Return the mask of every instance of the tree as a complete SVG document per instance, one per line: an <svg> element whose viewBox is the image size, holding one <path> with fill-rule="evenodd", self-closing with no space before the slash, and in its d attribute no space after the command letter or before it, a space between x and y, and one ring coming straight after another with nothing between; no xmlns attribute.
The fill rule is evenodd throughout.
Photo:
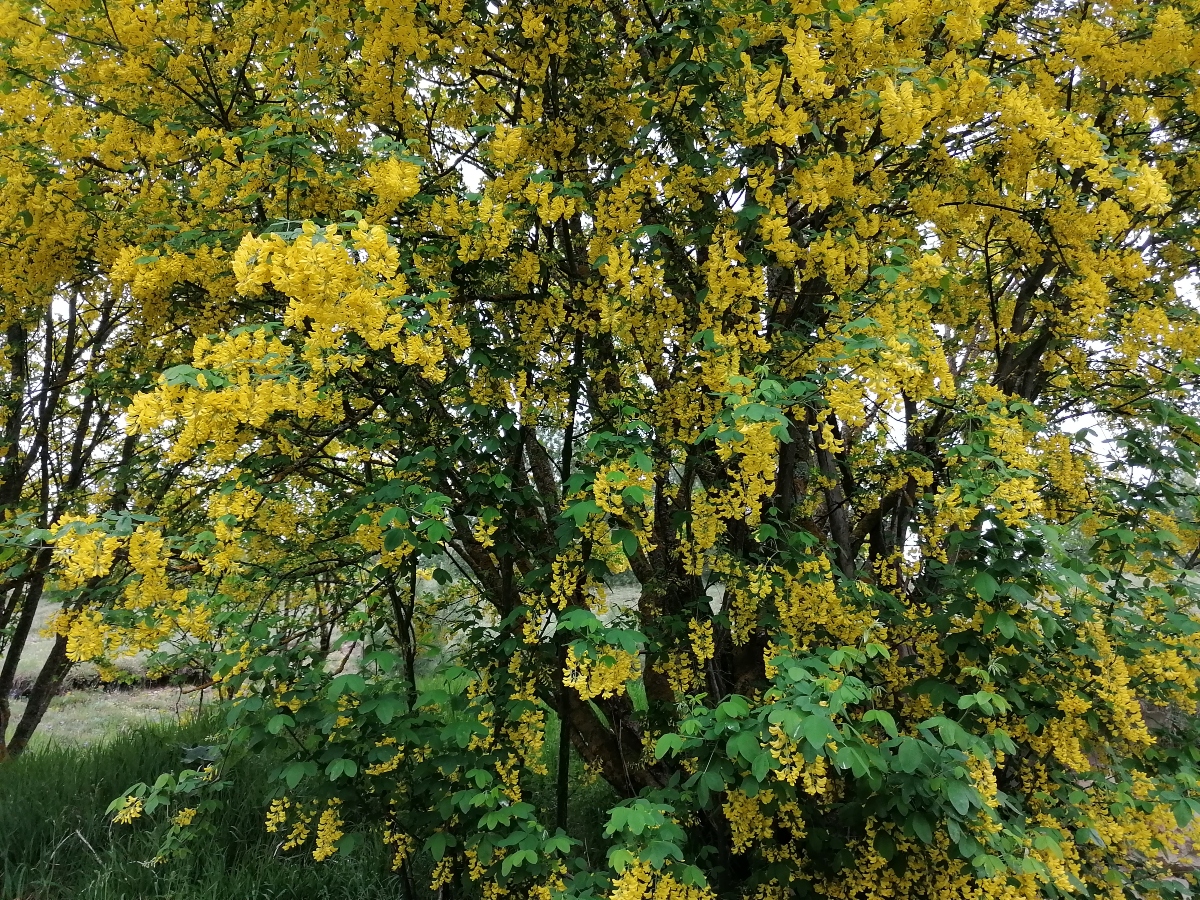
<svg viewBox="0 0 1200 900"><path fill-rule="evenodd" d="M127 533L163 500L175 473L157 465L157 451L125 430L123 409L131 396L151 386L156 372L174 359L173 330L188 326L180 310L168 321L163 298L114 290L107 278L113 251L126 247L119 223L138 202L115 184L98 185L85 176L93 160L57 154L51 142L70 132L61 116L74 114L67 107L50 116L21 105L9 80L0 179L4 227L3 313L0 322L0 631L0 759L23 751L74 663L103 656L87 650L78 625L87 625L84 606L111 604L115 578L90 573L69 586L55 574L51 542L57 526L76 518L76 529L101 512L107 517L102 529ZM29 689L27 704L9 741L10 702L40 605L62 603L53 646ZM136 485L141 513L128 510Z"/></svg>
<svg viewBox="0 0 1200 900"><path fill-rule="evenodd" d="M1182 889L1169 860L1198 804L1191 722L1197 698L1196 475L1196 9L1187 3L741 3L393 3L78 4L69 10L18 4L4 21L6 165L27 141L52 161L55 185L87 179L128 242L96 277L188 308L192 359L131 400L127 423L181 469L173 491L205 496L208 525L175 524L145 570L191 576L189 607L212 623L214 676L232 693L229 747L284 755L267 826L321 860L381 830L412 893L411 855L434 856L433 890L480 881L489 895L657 897L1102 896ZM610 814L608 862L570 863L568 753L571 745L623 798ZM421 566L455 589L458 651L426 691L414 679ZM180 803L169 846L200 832L220 766L137 788L114 806L122 820ZM551 712L563 721L556 810L530 804ZM605 607L606 582L628 568L641 586L636 603ZM120 610L97 604L96 627L120 634ZM38 220L9 226L38 242ZM59 542L68 573L76 538Z"/></svg>
<svg viewBox="0 0 1200 900"><path fill-rule="evenodd" d="M121 410L112 397L113 372L102 375L88 369L87 359L99 357L119 340L120 316L111 293L97 297L84 288L70 294L60 310L52 303L32 309L10 308L3 346L6 382L4 455L0 480L0 509L4 510L5 575L0 592L0 648L5 652L0 674L0 758L21 753L71 666L66 634L59 634L30 691L30 698L10 743L5 740L11 717L9 698L15 687L20 662L46 591L52 560L49 525L83 505L82 497L105 492L105 503L121 510L126 500L137 436L124 436L118 420ZM67 599L67 608L78 603L78 596Z"/></svg>

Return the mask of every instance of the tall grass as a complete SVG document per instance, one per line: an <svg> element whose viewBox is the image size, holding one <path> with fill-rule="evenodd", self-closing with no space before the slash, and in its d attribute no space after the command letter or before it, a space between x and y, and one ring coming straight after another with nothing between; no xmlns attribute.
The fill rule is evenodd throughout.
<svg viewBox="0 0 1200 900"><path fill-rule="evenodd" d="M333 859L318 865L309 860L277 858L262 824L266 781L265 767L252 761L235 774L238 789L227 793L226 805L216 818L213 838L188 858L151 866L159 838L148 825L113 826L104 814L109 802L133 782L154 780L160 773L180 768L183 749L205 742L209 724L201 722L181 727L145 725L96 747L46 747L0 767L0 897L4 900L155 900L252 900L403 898L400 882L387 871L382 853L358 852L353 859Z"/></svg>
<svg viewBox="0 0 1200 900"><path fill-rule="evenodd" d="M210 817L214 836L186 858L150 865L159 842L153 826L142 819L130 826L111 825L104 810L131 782L152 781L162 772L179 770L184 749L208 742L211 720L185 725L143 725L97 746L46 746L0 766L0 900L286 900L425 900L428 881L427 859L414 860L420 898L406 898L402 881L390 872L382 846L370 840L352 855L315 863L308 854L275 855L276 843L263 827L271 760L249 759L231 773L237 788L223 793L224 808ZM615 798L605 781L587 777L578 758L573 758L569 832L582 842L576 853L598 867L604 866L603 825ZM550 772L533 787L531 801L546 811L545 821L553 822L555 798L553 762L557 755L558 722L551 716L546 751Z"/></svg>

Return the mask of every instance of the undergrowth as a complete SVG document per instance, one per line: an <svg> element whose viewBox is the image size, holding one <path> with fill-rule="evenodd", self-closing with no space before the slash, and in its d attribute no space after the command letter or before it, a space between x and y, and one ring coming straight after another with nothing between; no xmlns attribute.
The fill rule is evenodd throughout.
<svg viewBox="0 0 1200 900"><path fill-rule="evenodd" d="M0 765L0 900L312 900L318 898L333 900L426 900L429 858L419 853L413 871L419 897L407 898L403 881L390 871L386 854L378 842L369 842L349 857L337 856L317 864L308 853L279 854L278 836L267 833L262 825L270 789L271 760L254 758L240 762L232 775L237 789L223 793L224 807L212 817L212 836L187 857L153 864L160 837L152 827L137 821L131 826L113 825L105 809L133 781L153 782L160 773L182 769L185 750L206 743L216 723L208 719L184 725L142 725L96 746L46 746ZM592 864L603 860L601 833L605 811L613 804L606 784L587 778L578 759L572 761L571 833L580 839L579 854L591 857ZM553 762L543 784L535 785L533 801L548 810L547 821L553 820ZM547 756L553 761L557 740L547 740Z"/></svg>

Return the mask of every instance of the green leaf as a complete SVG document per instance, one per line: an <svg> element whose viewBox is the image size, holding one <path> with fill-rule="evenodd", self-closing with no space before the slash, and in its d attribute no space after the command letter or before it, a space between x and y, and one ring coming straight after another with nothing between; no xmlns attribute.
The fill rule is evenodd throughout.
<svg viewBox="0 0 1200 900"><path fill-rule="evenodd" d="M805 738L811 746L819 750L823 749L831 736L836 734L829 719L819 715L812 715L803 720L802 729Z"/></svg>
<svg viewBox="0 0 1200 900"><path fill-rule="evenodd" d="M334 678L327 689L327 696L331 699L336 699L343 693L348 691L355 694L362 693L366 688L366 681L362 676L355 673L345 673Z"/></svg>
<svg viewBox="0 0 1200 900"><path fill-rule="evenodd" d="M721 774L713 769L709 769L701 774L701 782L710 792L717 793L724 791L726 786L725 781Z"/></svg>
<svg viewBox="0 0 1200 900"><path fill-rule="evenodd" d="M654 751L656 759L661 759L669 753L674 753L679 751L684 745L685 739L678 734L668 733L661 736L656 743Z"/></svg>
<svg viewBox="0 0 1200 900"><path fill-rule="evenodd" d="M682 851L676 844L661 840L655 840L650 842L645 851L644 855L656 870L661 870L665 864L668 857L682 862L684 858Z"/></svg>
<svg viewBox="0 0 1200 900"><path fill-rule="evenodd" d="M984 602L991 602L1000 587L995 578L988 572L984 571L980 571L974 575L971 580L971 584Z"/></svg>
<svg viewBox="0 0 1200 900"><path fill-rule="evenodd" d="M330 781L336 780L343 775L348 777L352 777L358 772L358 766L355 761L344 757L340 757L331 761L326 768L326 773Z"/></svg>
<svg viewBox="0 0 1200 900"><path fill-rule="evenodd" d="M1181 800L1172 806L1172 812L1179 828L1185 828L1191 820L1192 816L1192 810L1186 800Z"/></svg>
<svg viewBox="0 0 1200 900"><path fill-rule="evenodd" d="M413 532L406 528L393 527L384 532L383 539L383 544L385 552L393 552L406 543L411 544L414 537Z"/></svg>
<svg viewBox="0 0 1200 900"><path fill-rule="evenodd" d="M901 741L898 754L898 767L900 771L910 774L915 773L922 764L924 756L920 742L910 737L903 737Z"/></svg>
<svg viewBox="0 0 1200 900"><path fill-rule="evenodd" d="M624 872L624 870L637 861L636 857L629 849L617 846L610 849L608 853L608 863L611 868L618 873Z"/></svg>
<svg viewBox="0 0 1200 900"><path fill-rule="evenodd" d="M626 557L631 559L636 556L639 548L639 541L632 531L624 528L616 528L612 534L614 544L618 543L621 545Z"/></svg>
<svg viewBox="0 0 1200 900"><path fill-rule="evenodd" d="M375 713L380 722L385 725L390 724L397 712L405 708L406 704L398 697L385 696L378 699L375 706Z"/></svg>
<svg viewBox="0 0 1200 900"><path fill-rule="evenodd" d="M456 842L453 837L442 832L436 832L428 838L425 844L426 849L430 852L435 861L439 861L444 857L447 846L454 846Z"/></svg>
<svg viewBox="0 0 1200 900"><path fill-rule="evenodd" d="M877 853L886 861L890 862L893 858L897 849L894 839L886 832L882 831L878 831L875 836L874 841L874 847Z"/></svg>
<svg viewBox="0 0 1200 900"><path fill-rule="evenodd" d="M597 504L594 500L583 500L574 502L566 509L564 514L572 518L577 527L582 527L588 516L600 514L602 512Z"/></svg>
<svg viewBox="0 0 1200 900"><path fill-rule="evenodd" d="M924 843L928 844L932 843L933 835L931 824L924 814L919 812L914 812L909 821L913 834Z"/></svg>
<svg viewBox="0 0 1200 900"><path fill-rule="evenodd" d="M542 844L543 848L543 854L548 855L554 853L560 853L564 854L570 852L572 845L577 842L560 830L553 835L545 839Z"/></svg>
<svg viewBox="0 0 1200 900"><path fill-rule="evenodd" d="M292 762L283 769L282 775L289 788L295 789L303 779L317 774L318 770L316 763L310 761Z"/></svg>
<svg viewBox="0 0 1200 900"><path fill-rule="evenodd" d="M1000 612L997 617L997 626L1001 634L1007 639L1011 639L1016 635L1018 630L1016 622L1008 612Z"/></svg>
<svg viewBox="0 0 1200 900"><path fill-rule="evenodd" d="M600 621L594 612L582 607L573 607L557 617L557 627L569 631L577 631L592 632L601 625Z"/></svg>
<svg viewBox="0 0 1200 900"><path fill-rule="evenodd" d="M762 781L770 770L772 764L773 758L768 752L761 752L754 760L752 764L752 774L757 780Z"/></svg>
<svg viewBox="0 0 1200 900"><path fill-rule="evenodd" d="M745 698L735 694L718 706L717 711L719 718L737 720L742 719L748 716L750 712L750 708Z"/></svg>
<svg viewBox="0 0 1200 900"><path fill-rule="evenodd" d="M748 762L753 763L762 751L757 738L753 733L745 731L734 735L727 741L727 754L731 760L735 760L740 756Z"/></svg>
<svg viewBox="0 0 1200 900"><path fill-rule="evenodd" d="M435 544L439 544L451 538L453 533L449 527L443 522L436 520L429 520L424 525L424 532L428 541Z"/></svg>
<svg viewBox="0 0 1200 900"><path fill-rule="evenodd" d="M893 715L885 710L877 709L873 709L868 711L863 717L862 721L866 723L874 721L879 723L886 733L892 738L898 737L898 730Z"/></svg>
<svg viewBox="0 0 1200 900"><path fill-rule="evenodd" d="M961 782L952 780L947 783L947 794L954 809L961 815L967 815L975 799L976 795L974 790Z"/></svg>

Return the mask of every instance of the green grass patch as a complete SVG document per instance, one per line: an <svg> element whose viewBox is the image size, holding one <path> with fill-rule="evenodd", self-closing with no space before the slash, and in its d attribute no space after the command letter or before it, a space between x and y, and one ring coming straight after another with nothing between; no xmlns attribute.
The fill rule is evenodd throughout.
<svg viewBox="0 0 1200 900"><path fill-rule="evenodd" d="M214 822L213 836L187 858L152 864L159 838L153 826L139 822L131 826L112 825L104 813L109 803L134 781L153 781L160 773L180 769L183 749L206 742L211 723L201 722L183 726L143 725L97 746L44 746L0 767L0 897L4 900L156 900L220 900L340 898L344 899L404 897L399 881L386 868L384 854L366 849L349 859L334 859L318 864L309 858L275 856L275 844L262 826L268 777L265 767L253 761L238 767L238 790L228 792L226 805Z"/></svg>
<svg viewBox="0 0 1200 900"><path fill-rule="evenodd" d="M107 805L135 781L153 782L160 773L182 769L185 750L209 742L217 721L209 718L189 723L141 723L95 744L48 743L0 766L0 900L293 900L387 900L422 900L433 895L427 891L431 861L419 852L413 862L418 897L408 898L402 880L389 870L387 853L378 841L369 841L349 857L337 856L318 864L307 852L278 855L279 836L266 832L263 819L268 804L271 761L253 757L238 764L231 774L235 788L222 793L224 807L208 818L212 831L184 858L153 864L164 822L141 819L129 826L113 825L106 814ZM603 825L616 798L604 780L588 775L578 757L572 756L569 831L583 843L576 853L600 868L604 865ZM558 722L550 716L545 751L548 772L532 784L528 799L544 811L547 824L554 822Z"/></svg>

